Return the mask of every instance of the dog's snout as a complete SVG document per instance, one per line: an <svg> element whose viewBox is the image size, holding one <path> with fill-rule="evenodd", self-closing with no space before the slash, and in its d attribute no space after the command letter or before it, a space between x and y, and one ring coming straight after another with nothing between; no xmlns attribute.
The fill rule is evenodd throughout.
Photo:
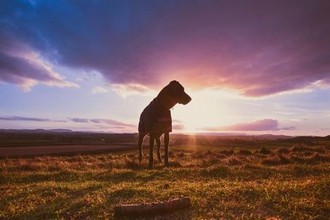
<svg viewBox="0 0 330 220"><path fill-rule="evenodd" d="M182 104L186 105L187 104L193 99L188 95L189 94L184 93L183 100L182 99Z"/></svg>
<svg viewBox="0 0 330 220"><path fill-rule="evenodd" d="M187 93L187 105L192 99Z"/></svg>

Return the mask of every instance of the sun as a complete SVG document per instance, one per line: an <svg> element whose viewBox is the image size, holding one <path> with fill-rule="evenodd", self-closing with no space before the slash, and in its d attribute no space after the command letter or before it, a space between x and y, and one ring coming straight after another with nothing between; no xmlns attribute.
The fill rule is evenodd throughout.
<svg viewBox="0 0 330 220"><path fill-rule="evenodd" d="M191 92L186 91L192 97L192 101L186 106L182 105L176 105L172 112L172 117L175 121L173 122L182 123L184 128L182 131L189 133L201 132L205 131L209 128L213 128L220 127L225 122L227 117L230 113L229 109L227 107L223 102L224 100L222 98L225 93L219 91L203 90L205 91Z"/></svg>

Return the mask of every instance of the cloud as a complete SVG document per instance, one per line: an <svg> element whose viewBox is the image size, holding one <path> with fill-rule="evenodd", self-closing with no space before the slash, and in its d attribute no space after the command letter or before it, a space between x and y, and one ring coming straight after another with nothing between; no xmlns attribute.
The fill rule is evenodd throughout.
<svg viewBox="0 0 330 220"><path fill-rule="evenodd" d="M172 126L174 130L184 130L184 128L185 128L183 124L175 124Z"/></svg>
<svg viewBox="0 0 330 220"><path fill-rule="evenodd" d="M117 120L109 119L99 119L79 118L69 118L65 120L58 120L46 118L25 117L19 116L0 116L0 120L7 121L25 121L44 122L67 122L69 121L77 123L84 123L101 124L113 126L131 128L136 127L136 125L134 125L122 122Z"/></svg>
<svg viewBox="0 0 330 220"><path fill-rule="evenodd" d="M203 87L217 87L233 89L247 96L261 96L302 89L316 84L327 86L330 84L329 40L330 32L330 2L321 0L265 1L260 0L244 1L147 1L100 1L96 2L84 1L69 1L60 0L35 2L25 1L10 1L2 2L0 29L18 38L14 42L20 42L39 55L30 64L14 44L6 44L6 51L1 47L0 59L1 65L0 80L21 85L28 89L37 83L58 86L75 86L61 77L50 68L45 67L43 59L59 65L80 69L95 70L101 73L114 89L125 94L121 86L134 85L137 89L132 91L145 92L137 87L153 88L163 86L173 79L181 80L185 86L198 88ZM4 42L4 34L0 34L0 41ZM9 54L8 50L16 55Z"/></svg>
<svg viewBox="0 0 330 220"><path fill-rule="evenodd" d="M53 126L52 122L56 122L56 127L61 126L64 128L77 129L76 125L80 124L78 129L85 129L90 130L97 129L120 132L131 132L136 130L138 126L112 119L99 119L81 118L73 117L75 118L57 119L44 118L34 117L10 116L0 116L0 121L7 121L13 123L17 123L21 124L24 122L38 122L43 124L44 127L47 123L51 126ZM80 125L83 124L83 127Z"/></svg>
<svg viewBox="0 0 330 220"><path fill-rule="evenodd" d="M185 127L182 121L175 119L172 120L173 126L172 124L173 130L184 130L185 128Z"/></svg>
<svg viewBox="0 0 330 220"><path fill-rule="evenodd" d="M128 127L136 127L136 125L134 125L130 124L115 120L111 119L97 119L99 122L107 124L113 126Z"/></svg>
<svg viewBox="0 0 330 220"><path fill-rule="evenodd" d="M24 43L17 41L14 37L10 37L2 31L0 31L0 40L2 41L2 45L0 47L0 82L10 83L19 85L24 91L28 91L34 86L38 84L42 84L50 86L63 87L80 87L76 84L68 81L62 76L59 73L55 71L50 63L43 59L41 55L36 51Z"/></svg>
<svg viewBox="0 0 330 220"><path fill-rule="evenodd" d="M97 119L79 118L69 118L70 121L80 123L89 123L101 125L105 125L110 126L114 128L134 128L137 126L135 125L134 125L122 122L117 120L109 119Z"/></svg>
<svg viewBox="0 0 330 220"><path fill-rule="evenodd" d="M203 130L216 131L270 131L289 130L293 130L296 128L294 127L279 127L279 124L277 120L273 119L265 119L261 120L256 121L239 123L222 127L210 128L203 128Z"/></svg>
<svg viewBox="0 0 330 220"><path fill-rule="evenodd" d="M98 87L94 87L92 90L92 94L102 94L110 92L109 91L109 90L103 87L99 86Z"/></svg>
<svg viewBox="0 0 330 220"><path fill-rule="evenodd" d="M146 94L152 92L147 87L139 84L127 83L129 84L117 84L117 83L111 85L111 90L112 90L118 94L123 97L126 97L134 95L138 95Z"/></svg>
<svg viewBox="0 0 330 220"><path fill-rule="evenodd" d="M326 131L330 130L330 128L322 128L319 130Z"/></svg>
<svg viewBox="0 0 330 220"><path fill-rule="evenodd" d="M69 118L72 122L83 123L88 123L89 121L89 119L81 118Z"/></svg>
<svg viewBox="0 0 330 220"><path fill-rule="evenodd" d="M26 121L43 122L65 122L67 121L61 120L56 120L45 118L40 118L28 117L12 116L8 116L4 117L0 117L0 120L7 121Z"/></svg>

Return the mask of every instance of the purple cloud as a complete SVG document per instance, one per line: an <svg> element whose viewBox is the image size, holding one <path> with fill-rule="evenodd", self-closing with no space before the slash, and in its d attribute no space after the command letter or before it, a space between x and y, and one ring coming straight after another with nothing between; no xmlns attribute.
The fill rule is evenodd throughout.
<svg viewBox="0 0 330 220"><path fill-rule="evenodd" d="M40 118L28 117L12 116L9 116L5 117L0 117L0 120L7 121L27 121L44 122L65 122L67 121L61 120L56 120L45 118Z"/></svg>
<svg viewBox="0 0 330 220"><path fill-rule="evenodd" d="M69 118L72 122L83 123L87 123L100 124L107 125L112 127L121 128L132 128L137 126L135 125L134 125L122 122L117 120L109 119L97 119L79 118Z"/></svg>
<svg viewBox="0 0 330 220"><path fill-rule="evenodd" d="M136 128L136 125L125 123L117 120L109 119L98 119L78 118L69 118L65 120L60 120L45 118L28 117L16 116L0 116L0 121L17 121L17 122L21 121L42 122L70 122L79 123L94 124L103 128L116 128L125 129Z"/></svg>
<svg viewBox="0 0 330 220"><path fill-rule="evenodd" d="M264 96L292 90L301 89L315 84L330 85L330 45L329 41L330 31L330 2L321 0L265 1L260 0L240 1L147 1L140 2L134 1L102 1L97 3L86 1L66 2L68 1L41 1L36 3L9 1L2 4L3 11L0 22L0 28L17 37L16 41L28 46L29 50L36 51L43 57L55 64L75 68L99 71L111 85L140 85L151 87L162 85L173 79L183 81L188 87L217 87L234 89L247 96ZM38 65L28 63L9 38L6 49L0 47L0 81L25 85L29 88L38 82L53 85L72 85ZM0 41L4 41L4 34L0 34ZM17 56L8 53L15 52Z"/></svg>
<svg viewBox="0 0 330 220"><path fill-rule="evenodd" d="M269 131L288 130L293 130L296 128L294 127L279 127L279 124L277 120L273 119L262 119L264 120L260 120L249 122L239 123L227 126L214 128L204 128L204 130L217 131Z"/></svg>
<svg viewBox="0 0 330 220"><path fill-rule="evenodd" d="M89 121L89 119L81 118L71 118L69 119L73 122L82 123L88 123Z"/></svg>
<svg viewBox="0 0 330 220"><path fill-rule="evenodd" d="M93 123L97 123L98 124L102 122L102 120L98 119L90 119L89 121Z"/></svg>
<svg viewBox="0 0 330 220"><path fill-rule="evenodd" d="M129 124L119 121L111 119L99 119L99 121L101 121L103 123L113 126L129 127L136 127L136 125Z"/></svg>
<svg viewBox="0 0 330 220"><path fill-rule="evenodd" d="M78 87L78 85L65 80L65 78L55 71L50 63L46 62L40 54L35 50L26 44L15 39L15 37L11 36L4 32L5 31L0 30L0 39L2 42L0 48L0 82L4 82L8 83L17 84L25 90L30 90L34 86L38 84L42 84L50 86L65 87Z"/></svg>

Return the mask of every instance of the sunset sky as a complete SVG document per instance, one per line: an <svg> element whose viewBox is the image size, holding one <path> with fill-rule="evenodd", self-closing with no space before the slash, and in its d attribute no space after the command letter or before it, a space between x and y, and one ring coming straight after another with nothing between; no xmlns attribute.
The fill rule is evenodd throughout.
<svg viewBox="0 0 330 220"><path fill-rule="evenodd" d="M317 135L322 136L330 134L330 1L326 0L238 0L232 1L226 0L174 1L170 0L110 1L18 0L0 0L0 129L56 129L61 128L79 131L136 132L140 113L165 85L174 79L180 81L193 101L186 106L176 105L172 110L174 132L183 134L187 132L306 135Z"/></svg>

